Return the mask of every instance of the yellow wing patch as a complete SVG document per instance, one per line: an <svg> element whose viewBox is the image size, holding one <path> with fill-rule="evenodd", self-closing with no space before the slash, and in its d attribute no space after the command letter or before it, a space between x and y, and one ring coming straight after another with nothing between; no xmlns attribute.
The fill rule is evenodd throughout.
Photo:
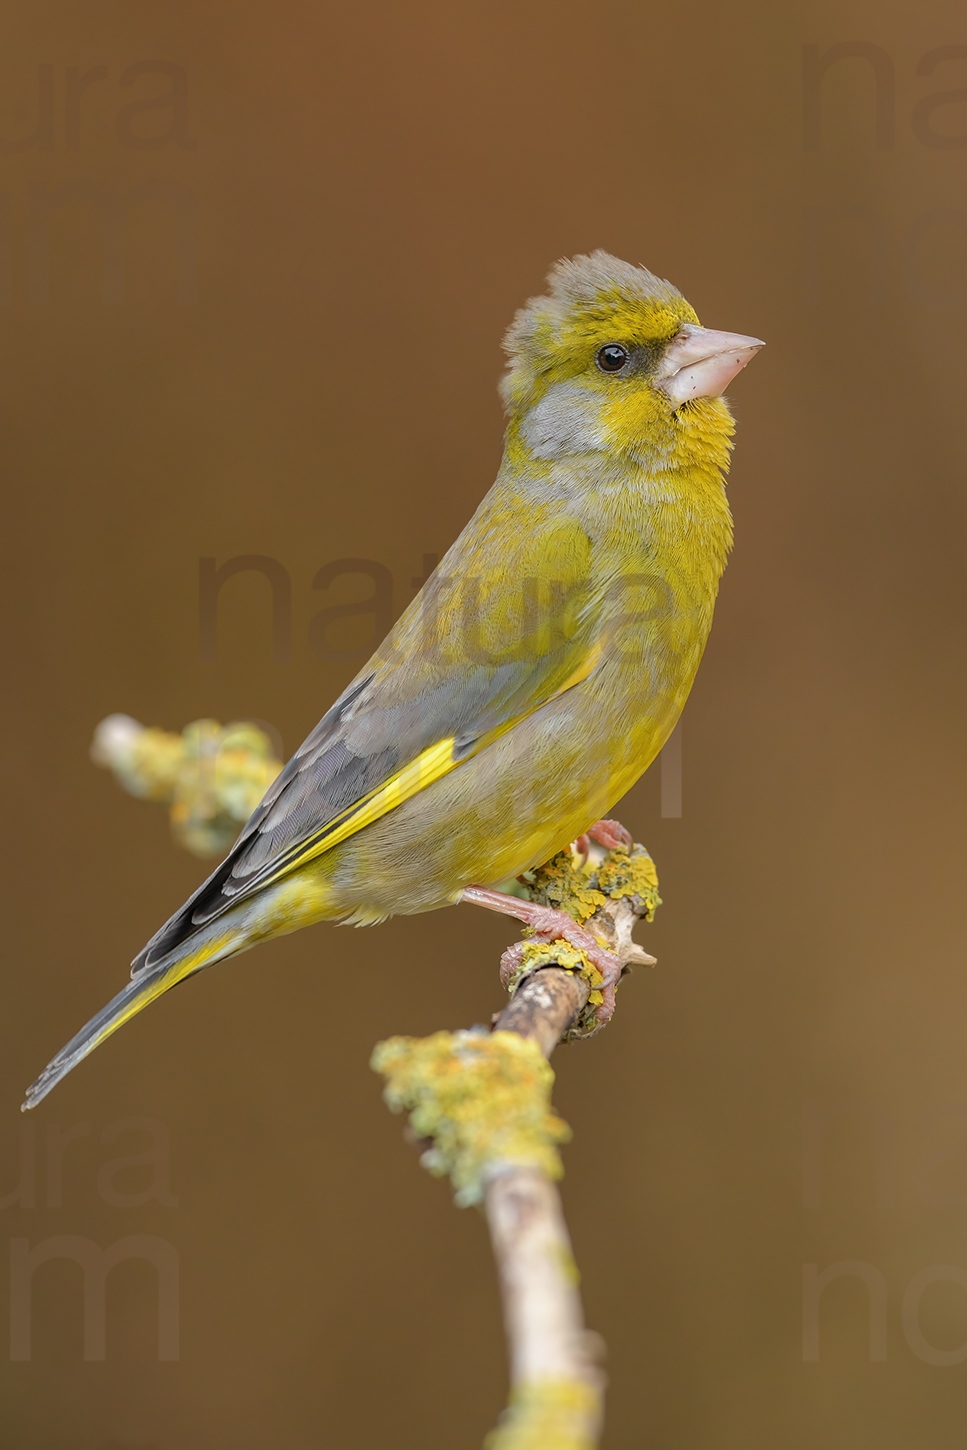
<svg viewBox="0 0 967 1450"><path fill-rule="evenodd" d="M268 879L273 881L329 850L394 809L453 769L462 759L454 759L455 737L450 737L429 747L387 781L334 820L301 852Z"/></svg>
<svg viewBox="0 0 967 1450"><path fill-rule="evenodd" d="M533 709L513 718L478 738L470 748L456 752L456 737L448 737L429 747L389 779L336 818L312 838L302 850L265 880L264 885L271 884L333 848L384 816L474 756L533 712ZM535 705L534 710L558 697L588 677L601 659L602 645L596 642L581 664L552 695Z"/></svg>
<svg viewBox="0 0 967 1450"><path fill-rule="evenodd" d="M569 689L580 683L589 676L600 660L603 652L603 646L599 640L593 646L586 659L549 698L553 699L557 698Z"/></svg>

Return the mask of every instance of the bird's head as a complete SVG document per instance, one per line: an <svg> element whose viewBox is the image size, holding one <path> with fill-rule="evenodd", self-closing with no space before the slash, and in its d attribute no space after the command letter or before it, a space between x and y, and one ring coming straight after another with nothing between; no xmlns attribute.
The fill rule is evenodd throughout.
<svg viewBox="0 0 967 1450"><path fill-rule="evenodd" d="M500 389L510 417L510 437L531 456L545 460L592 452L626 455L647 465L668 466L691 460L696 451L725 458L732 429L731 414L721 396L730 382L763 344L756 338L701 328L695 311L676 288L645 270L600 251L558 263L549 276L549 295L532 299L516 316L503 342L510 361Z"/></svg>

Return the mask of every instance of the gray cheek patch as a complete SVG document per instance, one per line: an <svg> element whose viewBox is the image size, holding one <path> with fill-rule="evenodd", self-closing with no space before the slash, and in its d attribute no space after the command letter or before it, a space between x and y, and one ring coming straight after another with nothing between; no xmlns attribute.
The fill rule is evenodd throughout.
<svg viewBox="0 0 967 1450"><path fill-rule="evenodd" d="M585 390L572 383L562 383L553 387L524 417L522 432L527 445L535 457L546 460L573 454L601 451L604 445L597 423L597 413L601 400L598 394L589 395Z"/></svg>

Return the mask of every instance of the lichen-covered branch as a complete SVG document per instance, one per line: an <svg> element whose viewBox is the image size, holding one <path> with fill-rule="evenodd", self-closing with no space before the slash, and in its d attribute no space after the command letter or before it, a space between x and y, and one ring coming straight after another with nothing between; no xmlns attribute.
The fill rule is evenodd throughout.
<svg viewBox="0 0 967 1450"><path fill-rule="evenodd" d="M224 855L282 767L265 732L251 722L237 722L222 726L215 720L197 720L178 733L145 727L127 715L114 714L99 722L90 751L94 762L111 770L121 785L132 795L168 805L172 832L181 846L200 857Z"/></svg>
<svg viewBox="0 0 967 1450"><path fill-rule="evenodd" d="M604 1384L599 1342L585 1330L576 1266L557 1188L551 1177L528 1165L492 1166L487 1178L485 1209L499 1275L510 1361L511 1393L500 1427L489 1437L488 1450L585 1450L597 1444L602 1418ZM494 1027L502 1033L516 1033L548 1056L586 1007L590 989L586 979L574 971L545 966L524 977Z"/></svg>
<svg viewBox="0 0 967 1450"><path fill-rule="evenodd" d="M493 1032L480 1028L456 1032L439 1032L423 1039L396 1037L380 1044L373 1053L372 1066L387 1079L385 1099L394 1111L409 1110L411 1128L418 1139L427 1143L421 1162L432 1173L451 1178L458 1206L483 1203L489 1176L505 1167L527 1166L554 1180L564 1172L556 1148L570 1136L567 1126L550 1111L550 1095L554 1074L536 1042L514 1032Z"/></svg>
<svg viewBox="0 0 967 1450"><path fill-rule="evenodd" d="M500 1426L488 1437L487 1450L592 1450L598 1443L602 1420L604 1381L598 1341L584 1326L577 1271L555 1181L563 1174L558 1149L570 1132L552 1110L550 1096L554 1076L547 1059L559 1042L599 1031L594 1014L595 969L566 943L524 943L515 955L510 1002L494 1021L493 1029L435 1034L427 1039L394 1038L376 1048L372 1065L387 1077L386 1098L393 1110L410 1110L412 1131L424 1142L423 1163L432 1173L450 1175L458 1204L483 1203L499 1273L510 1355L511 1393ZM650 920L659 902L654 864L641 846L589 853L586 860L567 851L526 880L528 895L568 910L628 966L654 962L632 939L632 927L643 916Z"/></svg>

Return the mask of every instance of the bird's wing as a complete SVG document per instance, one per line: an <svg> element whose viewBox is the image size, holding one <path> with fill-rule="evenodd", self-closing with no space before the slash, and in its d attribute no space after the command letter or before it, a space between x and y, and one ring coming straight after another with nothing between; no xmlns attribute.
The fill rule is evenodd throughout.
<svg viewBox="0 0 967 1450"><path fill-rule="evenodd" d="M228 857L133 962L132 976L148 969L229 908L350 837L466 761L522 719L591 674L600 656L597 625L600 603L591 584L591 539L579 520L559 517L517 538L497 539L478 513L475 549L452 550L377 653L287 764L249 820Z"/></svg>

